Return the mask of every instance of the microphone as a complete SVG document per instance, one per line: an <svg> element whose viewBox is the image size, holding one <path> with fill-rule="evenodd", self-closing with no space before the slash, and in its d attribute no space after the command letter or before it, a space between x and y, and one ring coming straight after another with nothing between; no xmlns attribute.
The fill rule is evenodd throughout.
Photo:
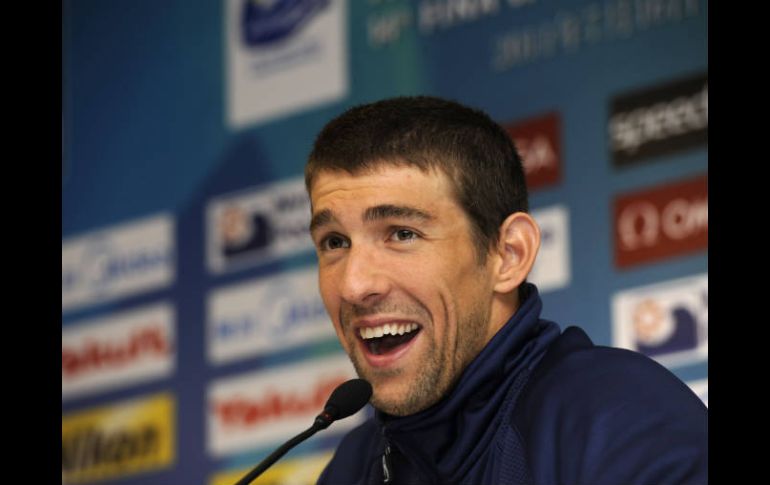
<svg viewBox="0 0 770 485"><path fill-rule="evenodd" d="M351 379L341 384L333 391L326 404L323 411L315 418L313 425L284 444L238 481L235 485L248 485L292 448L320 430L325 429L334 421L345 418L354 414L366 405L372 394L372 388L370 383L362 379Z"/></svg>

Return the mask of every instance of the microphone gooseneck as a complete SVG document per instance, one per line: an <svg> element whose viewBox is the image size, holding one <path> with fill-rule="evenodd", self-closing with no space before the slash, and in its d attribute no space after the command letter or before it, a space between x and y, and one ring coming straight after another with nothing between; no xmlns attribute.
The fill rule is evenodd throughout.
<svg viewBox="0 0 770 485"><path fill-rule="evenodd" d="M333 391L326 404L323 411L315 418L313 425L284 444L238 481L235 485L248 485L256 478L292 448L318 431L326 428L334 421L345 418L354 414L366 405L372 394L372 388L369 382L362 379L351 379L341 384Z"/></svg>

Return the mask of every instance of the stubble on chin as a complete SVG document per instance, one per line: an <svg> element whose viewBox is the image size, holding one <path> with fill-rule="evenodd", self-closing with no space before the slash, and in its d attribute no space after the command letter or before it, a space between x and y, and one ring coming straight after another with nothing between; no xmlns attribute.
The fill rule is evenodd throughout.
<svg viewBox="0 0 770 485"><path fill-rule="evenodd" d="M429 328L424 328L417 337L425 340L421 344L423 354L410 368L382 369L372 369L366 364L365 357L361 354L357 337L349 333L345 336L348 347L348 355L359 377L370 382L373 388L373 396L370 402L377 409L392 416L406 416L415 414L435 404L450 392L458 380L464 369L484 347L484 329L490 316L488 311L481 305L476 305L458 324L459 334L454 342L455 347L451 351L448 334L444 333L443 342L438 342ZM384 396L381 390L385 383L390 380L390 387L396 386L402 390L397 395ZM348 312L341 312L340 317L344 326L350 321Z"/></svg>
<svg viewBox="0 0 770 485"><path fill-rule="evenodd" d="M348 355L359 377L368 381L372 384L374 392L370 402L377 409L387 414L395 416L406 416L414 414L427 408L439 401L446 393L451 383L441 380L442 367L436 348L435 343L431 341L425 347L429 349L415 369L398 368L394 369L373 369L367 366L363 357L357 354L355 350ZM383 395L383 389L386 385L391 388L388 396ZM397 388L395 396L393 387Z"/></svg>
<svg viewBox="0 0 770 485"><path fill-rule="evenodd" d="M393 416L404 416L416 413L436 402L441 398L446 390L438 382L442 369L436 343L425 327L417 338L428 339L422 343L427 352L418 363L413 363L414 368L375 369L368 366L360 348L360 343L356 335L346 331L344 336L347 346L347 353L359 377L368 381L373 386L373 395L370 402L377 409ZM427 309L418 304L401 305L390 302L384 302L375 307L365 308L354 306L340 308L339 316L342 328L349 329L354 317L391 313L414 317L416 321L430 321L430 314ZM390 387L396 386L403 391L397 391L397 395L383 396L382 388L386 385Z"/></svg>

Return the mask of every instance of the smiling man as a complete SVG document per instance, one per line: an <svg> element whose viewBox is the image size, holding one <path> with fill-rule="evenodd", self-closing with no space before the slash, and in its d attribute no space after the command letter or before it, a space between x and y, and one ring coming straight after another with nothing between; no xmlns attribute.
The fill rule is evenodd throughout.
<svg viewBox="0 0 770 485"><path fill-rule="evenodd" d="M508 135L484 113L444 99L406 96L355 107L330 122L318 136L306 168L306 181L312 208L311 234L318 252L320 292L341 343L359 375L373 385L374 417L346 436L318 483L335 485L383 483L408 484L566 484L707 483L707 410L694 393L666 369L638 353L594 345L579 327L566 328L540 318L541 301L536 287L526 281L540 246L539 228L528 213L527 194L521 161Z"/></svg>

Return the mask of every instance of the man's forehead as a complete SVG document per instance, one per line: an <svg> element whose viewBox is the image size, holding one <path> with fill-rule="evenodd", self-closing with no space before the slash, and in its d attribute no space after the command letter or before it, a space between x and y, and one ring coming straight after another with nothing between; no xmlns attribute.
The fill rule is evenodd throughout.
<svg viewBox="0 0 770 485"><path fill-rule="evenodd" d="M343 181L354 184L367 183L377 184L394 178L409 177L420 179L424 182L429 180L439 184L451 182L449 177L443 170L431 166L423 168L406 162L395 160L397 161L384 161L366 165L353 171L334 168L321 168L313 176L309 191L311 199L317 196L319 185Z"/></svg>
<svg viewBox="0 0 770 485"><path fill-rule="evenodd" d="M385 164L373 169L353 173L337 170L319 170L310 188L310 198L312 218L311 229L335 221L342 217L352 217L363 222L369 222L389 217L405 217L427 221L433 220L448 209L452 211L457 205L452 183L441 170L423 170L415 166Z"/></svg>

